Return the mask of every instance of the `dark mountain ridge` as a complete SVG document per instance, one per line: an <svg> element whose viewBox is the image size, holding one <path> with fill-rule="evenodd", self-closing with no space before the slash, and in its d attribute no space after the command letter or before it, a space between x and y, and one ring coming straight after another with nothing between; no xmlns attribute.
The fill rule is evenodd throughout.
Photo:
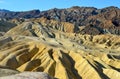
<svg viewBox="0 0 120 79"><path fill-rule="evenodd" d="M0 9L0 18L27 18L25 19L32 18L37 18L45 16L45 17L49 18L57 19L52 16L50 17L50 15L52 15L52 12L54 16L58 16L61 18L58 18L62 21L61 17L59 16L65 13L66 14L75 14L73 15L78 14L80 15L78 16L83 15L90 15L88 16L93 15L95 15L109 11L114 10L120 10L118 7L116 7L112 6L101 9L98 9L94 7L84 7L74 6L70 8L62 9L54 8L49 10L43 11L37 10L39 9L27 11L20 11L14 12L16 11L11 11L4 9Z"/></svg>
<svg viewBox="0 0 120 79"><path fill-rule="evenodd" d="M6 18L10 19L17 18L27 18L25 19L32 18L37 18L40 13L40 11L38 10L25 11L17 12L4 10L0 10L0 18Z"/></svg>
<svg viewBox="0 0 120 79"><path fill-rule="evenodd" d="M11 12L8 10L4 9L0 9L0 12Z"/></svg>
<svg viewBox="0 0 120 79"><path fill-rule="evenodd" d="M120 9L117 7L112 6L101 9L99 9L92 7L85 7L73 6L73 7L65 9L58 9L56 8L44 11L36 10L21 12L6 11L4 12L5 11L0 11L0 18L8 18L6 19L21 18L27 19L34 18L39 18L44 17L48 19L49 20L53 19L54 20L65 22L67 22L71 23L75 25L75 31L76 33L89 34L95 35L96 34L102 34L107 33L120 35Z"/></svg>

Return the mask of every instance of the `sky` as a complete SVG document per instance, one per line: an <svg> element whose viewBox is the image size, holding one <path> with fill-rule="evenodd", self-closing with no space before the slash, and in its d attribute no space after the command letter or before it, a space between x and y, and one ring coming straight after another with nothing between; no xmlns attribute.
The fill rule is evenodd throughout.
<svg viewBox="0 0 120 79"><path fill-rule="evenodd" d="M95 7L101 9L99 8L104 8L110 6L115 6L120 8L120 0L0 0L0 9L5 9L13 11L26 11L36 9L40 9L38 10L42 11L55 8L61 8L59 9L64 8L69 8L73 6L80 6L84 7L82 6L89 7Z"/></svg>

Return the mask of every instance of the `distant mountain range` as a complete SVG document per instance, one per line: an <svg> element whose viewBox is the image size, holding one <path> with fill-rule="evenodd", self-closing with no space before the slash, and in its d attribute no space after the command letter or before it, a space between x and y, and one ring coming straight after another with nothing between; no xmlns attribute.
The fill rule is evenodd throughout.
<svg viewBox="0 0 120 79"><path fill-rule="evenodd" d="M40 12L39 10L34 10L21 12L17 12L6 10L2 9L4 10L0 10L0 18L6 18L10 19L15 18L34 18L39 17L37 16L41 13Z"/></svg>
<svg viewBox="0 0 120 79"><path fill-rule="evenodd" d="M110 33L120 35L120 9L116 7L112 6L101 9L99 9L92 7L85 7L73 6L73 7L65 9L58 9L56 8L44 11L36 10L26 11L20 12L16 12L2 9L1 11L0 9L0 18L5 18L9 19L18 18L23 18L27 19L34 18L39 18L44 17L48 19L49 20L53 19L54 20L65 22L67 22L71 23L75 25L75 32L79 32L83 34L97 34ZM80 32L79 28L83 28L82 29Z"/></svg>
<svg viewBox="0 0 120 79"><path fill-rule="evenodd" d="M8 10L4 9L0 9L0 12L11 12Z"/></svg>
<svg viewBox="0 0 120 79"><path fill-rule="evenodd" d="M80 16L80 19L83 15L84 17L87 16L85 17L90 16L97 15L103 13L111 11L120 10L119 8L112 6L101 9L99 9L92 7L86 7L72 6L74 7L63 9L58 9L56 8L44 11L39 12L41 11L39 10L24 11L14 12L16 11L11 11L4 9L0 9L0 18L28 18L26 19L31 18L36 18L43 17L43 16L48 18L50 19L54 19L63 21L67 21L69 20L64 18L75 16L79 18ZM71 15L73 16L70 16Z"/></svg>

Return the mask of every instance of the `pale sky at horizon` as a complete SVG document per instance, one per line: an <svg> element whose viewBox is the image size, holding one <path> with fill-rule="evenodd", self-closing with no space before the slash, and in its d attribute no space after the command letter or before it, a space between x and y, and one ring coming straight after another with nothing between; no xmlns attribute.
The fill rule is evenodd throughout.
<svg viewBox="0 0 120 79"><path fill-rule="evenodd" d="M0 0L0 9L5 9L13 11L24 11L36 9L42 10L41 11L50 9L55 8L68 8L74 6L78 6L91 7L102 8L110 6L115 6L120 8L120 0L35 0L37 1L29 0L20 0L22 1L14 0Z"/></svg>

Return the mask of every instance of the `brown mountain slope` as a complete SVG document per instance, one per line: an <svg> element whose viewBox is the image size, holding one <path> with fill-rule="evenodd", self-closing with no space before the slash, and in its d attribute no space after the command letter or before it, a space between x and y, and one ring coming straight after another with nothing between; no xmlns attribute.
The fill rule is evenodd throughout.
<svg viewBox="0 0 120 79"><path fill-rule="evenodd" d="M0 32L6 32L12 28L16 26L16 24L12 22L7 21L2 19L0 19Z"/></svg>
<svg viewBox="0 0 120 79"><path fill-rule="evenodd" d="M113 6L101 9L97 9L92 7L82 7L74 6L76 7L72 7L67 9L53 9L46 11L41 12L41 17L43 17L43 16L49 19L52 19L60 21L69 22L75 24L75 28L78 29L80 27L85 26L84 29L80 31L80 33L85 34L90 34L94 35L110 33L111 34L115 34L119 35L120 33L120 9L116 7L113 7Z"/></svg>
<svg viewBox="0 0 120 79"><path fill-rule="evenodd" d="M74 24L74 32L78 33L87 34L95 35L104 34L113 34L120 35L120 9L116 7L112 6L101 9L99 9L92 7L85 7L73 6L73 7L65 9L58 9L56 8L44 11L35 10L22 12L14 12L10 11L4 12L5 11L0 12L0 18L13 19L24 19L39 18L44 17L48 19L49 20L54 20L62 22L68 22ZM82 28L82 30L79 30L79 28Z"/></svg>
<svg viewBox="0 0 120 79"><path fill-rule="evenodd" d="M94 35L96 36L90 35L84 35L73 33L73 31L63 31L63 30L53 27L56 22L50 21L48 19L48 24L46 24L46 21L44 22L45 19L37 19L37 21L35 22L24 22L16 27L15 27L7 32L4 36L0 37L2 44L0 44L0 65L9 67L13 69L15 69L22 72L25 71L40 71L48 73L51 76L55 78L64 79L119 79L120 77L120 60L120 46L120 40L119 36L111 35ZM60 26L62 24L61 21L59 26L59 21L58 24L59 28L61 28L65 29L67 25ZM75 29L71 25L71 30Z"/></svg>

